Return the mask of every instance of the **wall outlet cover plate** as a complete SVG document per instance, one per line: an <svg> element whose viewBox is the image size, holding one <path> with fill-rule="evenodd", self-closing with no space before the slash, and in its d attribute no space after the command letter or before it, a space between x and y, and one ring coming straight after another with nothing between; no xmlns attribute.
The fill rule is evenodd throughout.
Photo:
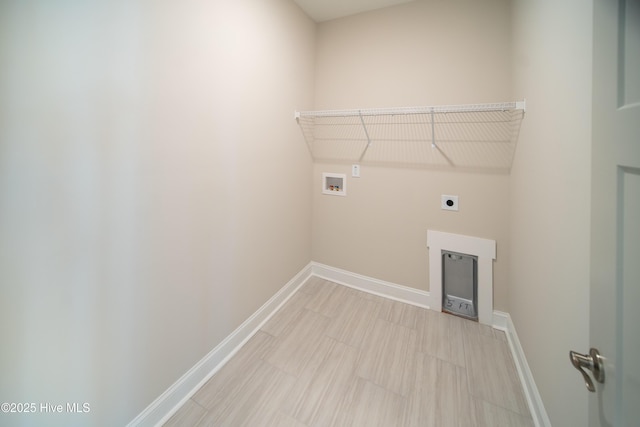
<svg viewBox="0 0 640 427"><path fill-rule="evenodd" d="M454 211L458 211L459 207L458 196L454 195L442 195L441 198L441 209L445 210Z"/></svg>

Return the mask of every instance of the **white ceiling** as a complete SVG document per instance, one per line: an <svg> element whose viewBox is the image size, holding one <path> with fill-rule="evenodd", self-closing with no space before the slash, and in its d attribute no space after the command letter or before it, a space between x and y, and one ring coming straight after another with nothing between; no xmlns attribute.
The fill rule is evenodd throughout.
<svg viewBox="0 0 640 427"><path fill-rule="evenodd" d="M414 0L294 0L314 21L321 22L367 11L409 2Z"/></svg>

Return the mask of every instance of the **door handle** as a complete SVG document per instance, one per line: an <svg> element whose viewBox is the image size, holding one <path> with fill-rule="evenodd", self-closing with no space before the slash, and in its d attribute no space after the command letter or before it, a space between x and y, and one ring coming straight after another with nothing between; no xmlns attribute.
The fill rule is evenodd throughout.
<svg viewBox="0 0 640 427"><path fill-rule="evenodd" d="M595 348L591 348L588 355L582 354L572 351L569 352L570 359L572 364L582 375L584 379L586 388L591 392L595 392L595 387L591 378L584 369L587 369L591 371L596 381L604 384L605 374L602 357L600 355L599 351Z"/></svg>

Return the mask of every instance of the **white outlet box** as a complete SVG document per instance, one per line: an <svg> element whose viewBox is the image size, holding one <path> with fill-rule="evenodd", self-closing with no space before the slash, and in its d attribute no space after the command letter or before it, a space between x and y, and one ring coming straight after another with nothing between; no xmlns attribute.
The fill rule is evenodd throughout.
<svg viewBox="0 0 640 427"><path fill-rule="evenodd" d="M360 177L360 165L356 164L353 164L352 167L352 177Z"/></svg>
<svg viewBox="0 0 640 427"><path fill-rule="evenodd" d="M343 196L346 196L346 190L347 182L345 174L327 173L322 173L322 190L323 194Z"/></svg>
<svg viewBox="0 0 640 427"><path fill-rule="evenodd" d="M445 210L454 211L459 211L459 205L458 196L456 195L441 195L441 209Z"/></svg>

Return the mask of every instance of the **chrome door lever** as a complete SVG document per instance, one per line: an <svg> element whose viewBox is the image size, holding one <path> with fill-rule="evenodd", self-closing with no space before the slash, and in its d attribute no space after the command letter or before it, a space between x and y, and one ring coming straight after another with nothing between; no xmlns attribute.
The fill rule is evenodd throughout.
<svg viewBox="0 0 640 427"><path fill-rule="evenodd" d="M573 351L569 353L571 362L574 367L582 373L585 383L585 385L590 392L595 392L595 386L590 376L585 372L584 368L585 368L591 371L596 381L604 384L605 376L603 362L599 352L596 348L591 348L588 355L581 354Z"/></svg>

